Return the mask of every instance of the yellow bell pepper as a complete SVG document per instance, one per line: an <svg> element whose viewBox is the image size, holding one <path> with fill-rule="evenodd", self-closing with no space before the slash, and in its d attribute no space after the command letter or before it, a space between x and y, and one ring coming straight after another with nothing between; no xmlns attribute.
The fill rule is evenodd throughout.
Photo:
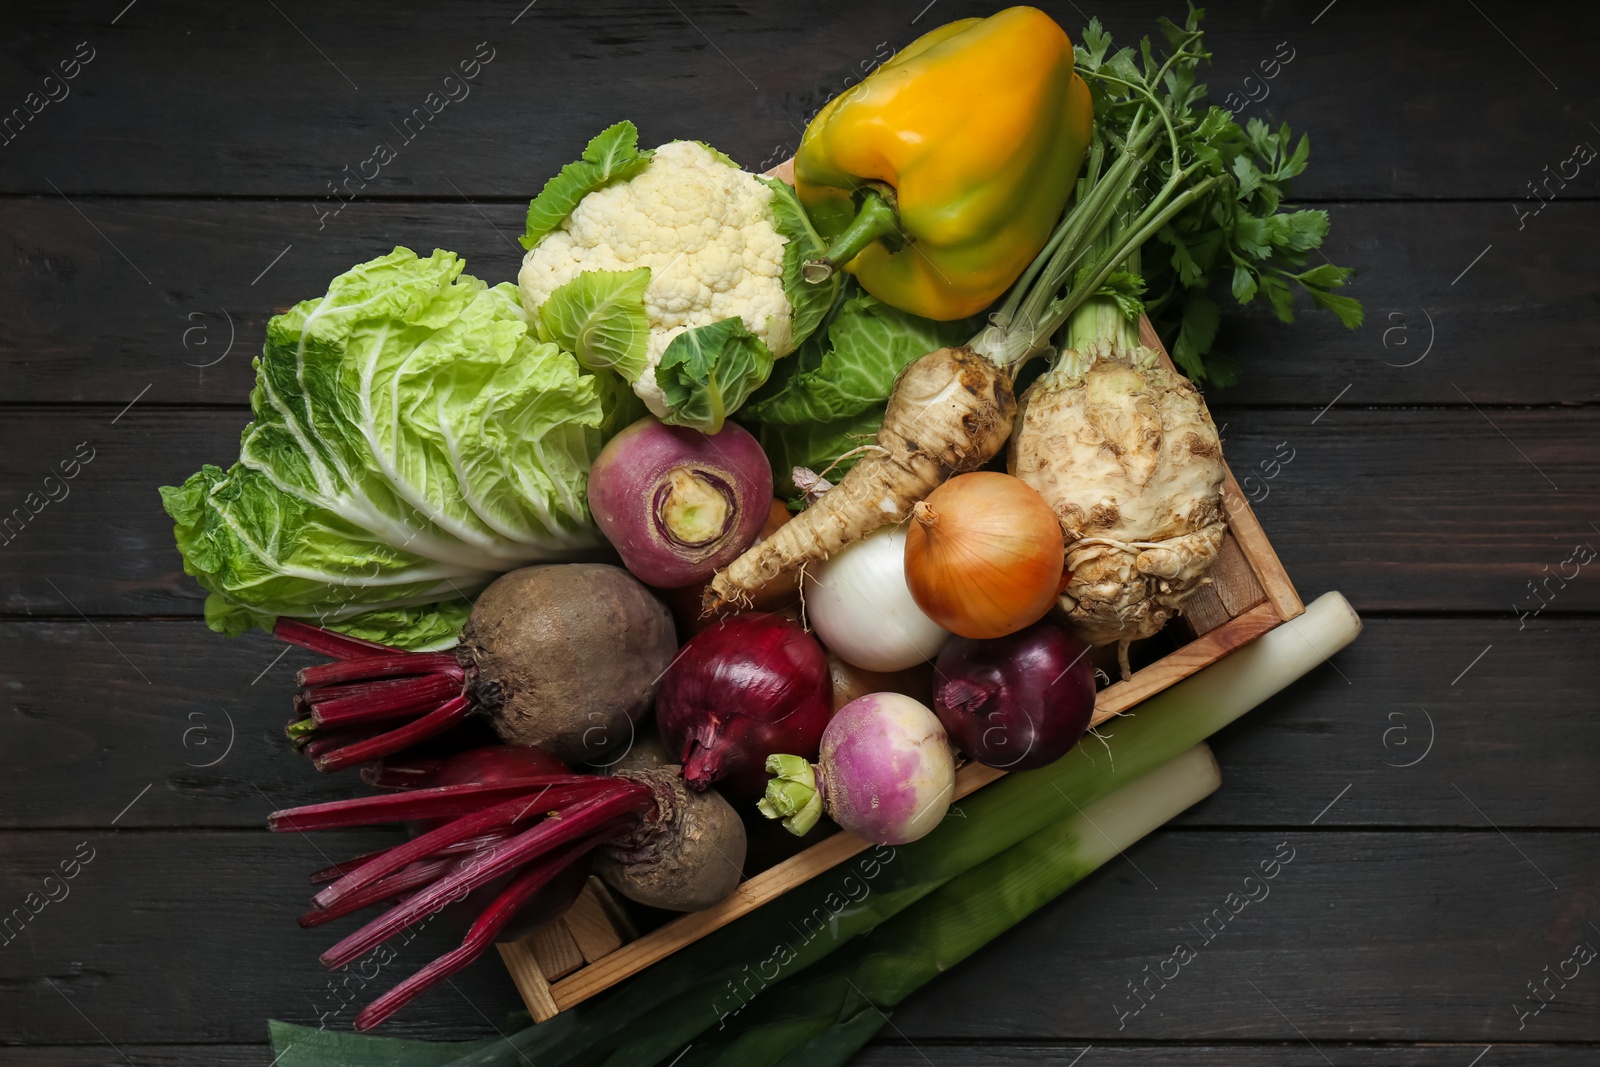
<svg viewBox="0 0 1600 1067"><path fill-rule="evenodd" d="M796 190L819 233L830 241L829 254L806 265L809 280L824 281L836 267L849 271L877 299L923 317L953 321L986 308L1017 279L1042 248L1068 200L1091 133L1092 105L1087 87L1073 69L1073 45L1058 23L1034 7L1013 7L986 19L961 19L928 32L821 110L805 132L795 159Z"/></svg>

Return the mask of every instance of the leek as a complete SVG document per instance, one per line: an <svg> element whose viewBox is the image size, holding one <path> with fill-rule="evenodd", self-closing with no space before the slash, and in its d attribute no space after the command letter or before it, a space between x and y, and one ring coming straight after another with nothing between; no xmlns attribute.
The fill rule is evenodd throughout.
<svg viewBox="0 0 1600 1067"><path fill-rule="evenodd" d="M757 1000L748 1018L739 1018L732 1036L697 1040L678 1067L740 1067L752 1063L821 1067L845 1063L887 1021L885 1010L994 939L1148 834L1215 791L1222 779L1208 747L1201 745L956 878L820 966Z"/></svg>
<svg viewBox="0 0 1600 1067"><path fill-rule="evenodd" d="M798 946L766 982L774 983L792 976L976 866L1178 756L1284 688L1355 639L1361 622L1342 595L1330 592L1310 604L1305 613L1141 704L1137 712L1118 721L1106 753L1094 754L1081 745L1050 767L1008 776L960 802L963 818L949 818L929 836L894 851L860 904L836 912L826 901L846 894L844 882L854 867L826 872L774 902L687 947L604 995L456 1061L455 1067L507 1067L527 1059L544 1065L597 1062L626 1043L626 1062L651 1063L676 1052L721 1019L716 1005L752 962L770 959L773 949L794 942L797 923L815 913L830 916L828 925Z"/></svg>

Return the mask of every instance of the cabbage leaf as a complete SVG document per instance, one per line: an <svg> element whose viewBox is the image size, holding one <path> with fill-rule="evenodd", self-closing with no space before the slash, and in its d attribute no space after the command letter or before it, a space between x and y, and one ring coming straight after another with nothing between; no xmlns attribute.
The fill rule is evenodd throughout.
<svg viewBox="0 0 1600 1067"><path fill-rule="evenodd" d="M488 286L464 272L458 256L438 250L428 259L399 248L334 279L325 297L301 303L270 321L251 399L255 420L242 435L239 462L226 471L209 464L180 486L161 489L186 567L208 592L207 619L214 629L233 634L289 614L412 648L446 642L462 620L461 603L495 576L530 561L570 558L599 544L586 505L587 471L601 445L605 393L572 356L532 335L514 285Z"/></svg>

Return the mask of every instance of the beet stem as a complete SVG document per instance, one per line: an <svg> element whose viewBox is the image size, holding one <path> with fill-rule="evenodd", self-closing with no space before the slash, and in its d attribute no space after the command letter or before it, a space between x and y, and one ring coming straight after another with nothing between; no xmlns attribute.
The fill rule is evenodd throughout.
<svg viewBox="0 0 1600 1067"><path fill-rule="evenodd" d="M514 825L531 817L540 816L573 801L574 791L557 787L544 789L463 816L394 847L317 893L313 902L319 907L331 907L344 897L403 868L408 864L434 854L444 846L467 838ZM591 790L577 794L580 800L595 795Z"/></svg>
<svg viewBox="0 0 1600 1067"><path fill-rule="evenodd" d="M352 727L319 731L308 718L301 721L307 725L301 730L298 723L291 727L289 733L298 750L314 761L324 755L369 738L375 734L371 728Z"/></svg>
<svg viewBox="0 0 1600 1067"><path fill-rule="evenodd" d="M385 789L411 789L432 780L446 761L440 758L418 758L401 762L385 761L363 769L361 773L362 781L371 787Z"/></svg>
<svg viewBox="0 0 1600 1067"><path fill-rule="evenodd" d="M303 669L296 673L297 682L302 688L351 682L370 681L385 677L439 673L452 673L459 677L464 675L464 670L452 653L420 653L399 652L391 654L371 655L361 659L351 659Z"/></svg>
<svg viewBox="0 0 1600 1067"><path fill-rule="evenodd" d="M445 674L433 674L424 676L350 686L347 692L314 690L309 694L311 718L319 727L334 727L395 719L436 707L440 702L462 693L462 677Z"/></svg>
<svg viewBox="0 0 1600 1067"><path fill-rule="evenodd" d="M314 764L319 771L329 772L384 757L403 750L441 733L464 720L472 713L473 706L469 696L461 695L441 705L437 709L396 728L315 757Z"/></svg>
<svg viewBox="0 0 1600 1067"><path fill-rule="evenodd" d="M592 839L577 842L550 855L547 862L520 873L477 918L459 947L437 958L368 1005L360 1012L354 1022L356 1031L366 1031L380 1024L413 999L441 980L463 969L486 951L497 935L529 900L593 845Z"/></svg>
<svg viewBox="0 0 1600 1067"><path fill-rule="evenodd" d="M579 792L594 790L616 791L625 780L588 775L545 775L524 777L492 783L465 783L327 802L274 812L268 816L269 829L279 832L329 829L405 821L410 819L452 817L467 815L483 810L485 806L515 799L527 799L529 795L548 788L574 787Z"/></svg>
<svg viewBox="0 0 1600 1067"><path fill-rule="evenodd" d="M330 907L317 906L299 917L297 922L304 929L315 928L371 905L398 898L412 890L431 883L467 861L458 856L412 862L401 870L347 895Z"/></svg>
<svg viewBox="0 0 1600 1067"><path fill-rule="evenodd" d="M354 872L363 866L385 855L390 849L384 849L355 857L313 873L308 882L313 886L331 883ZM509 833L505 831L497 831L458 841L435 850L432 855L439 856L457 855L480 851L508 837Z"/></svg>
<svg viewBox="0 0 1600 1067"><path fill-rule="evenodd" d="M404 650L328 630L285 617L279 617L274 626L274 634L283 641L336 659L347 660L400 652Z"/></svg>
<svg viewBox="0 0 1600 1067"><path fill-rule="evenodd" d="M627 791L575 803L558 819L548 819L497 846L474 857L458 871L433 883L336 944L320 957L324 965L334 969L360 957L406 927L504 873L533 860L568 842L593 834L596 845L600 842L599 827L615 824L618 831L655 809L654 793L647 787L636 783Z"/></svg>

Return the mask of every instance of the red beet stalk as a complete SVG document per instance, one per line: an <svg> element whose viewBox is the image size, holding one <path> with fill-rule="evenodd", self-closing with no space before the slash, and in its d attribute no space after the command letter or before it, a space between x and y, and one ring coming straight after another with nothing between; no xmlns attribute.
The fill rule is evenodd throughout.
<svg viewBox="0 0 1600 1067"><path fill-rule="evenodd" d="M289 737L325 772L375 760L406 750L455 728L477 709L470 695L473 672L452 652L415 653L353 638L290 619L279 619L274 631L281 639L334 658L335 662L301 669L296 675L300 688L294 703L301 717L289 726Z"/></svg>
<svg viewBox="0 0 1600 1067"><path fill-rule="evenodd" d="M486 951L500 931L515 917L519 910L562 871L566 865L587 850L587 842L577 842L553 853L547 863L524 870L504 889L474 923L459 947L439 957L385 993L362 1010L354 1021L355 1030L366 1031L380 1024L435 983L463 969Z"/></svg>
<svg viewBox="0 0 1600 1067"><path fill-rule="evenodd" d="M288 643L337 659L361 658L377 654L398 653L400 649L314 626L281 616L274 625L274 635Z"/></svg>

